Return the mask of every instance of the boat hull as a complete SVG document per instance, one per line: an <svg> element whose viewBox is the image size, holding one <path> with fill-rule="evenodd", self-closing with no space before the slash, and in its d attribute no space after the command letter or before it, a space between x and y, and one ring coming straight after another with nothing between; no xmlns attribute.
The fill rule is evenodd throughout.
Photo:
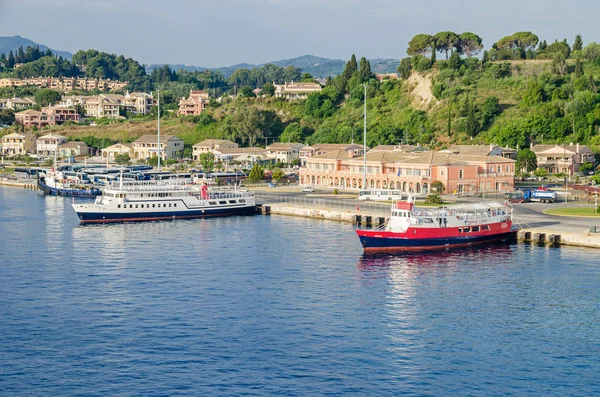
<svg viewBox="0 0 600 397"><path fill-rule="evenodd" d="M76 212L80 220L81 224L108 223L138 222L149 221L156 221L182 219L190 219L210 217L218 217L238 215L252 215L256 214L256 206L247 206L245 207L223 208L205 209L178 211L150 212L125 213L109 212Z"/></svg>
<svg viewBox="0 0 600 397"><path fill-rule="evenodd" d="M457 247L461 247L482 244L490 244L514 240L516 237L516 230L511 230L501 233L472 236L460 236L432 238L425 238L411 239L398 235L393 237L390 232L385 236L380 232L361 230L357 230L359 238L365 252L413 251L437 250Z"/></svg>
<svg viewBox="0 0 600 397"><path fill-rule="evenodd" d="M96 188L57 188L49 186L44 183L44 178L38 178L37 183L39 189L46 195L59 196L70 197L89 198L93 198L102 194L100 190Z"/></svg>

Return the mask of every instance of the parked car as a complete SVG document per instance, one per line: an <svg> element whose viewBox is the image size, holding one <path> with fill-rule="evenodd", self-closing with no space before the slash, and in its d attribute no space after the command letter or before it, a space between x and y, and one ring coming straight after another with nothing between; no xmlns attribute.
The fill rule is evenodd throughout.
<svg viewBox="0 0 600 397"><path fill-rule="evenodd" d="M301 189L301 191L306 193L310 193L314 192L314 188L310 186L306 186Z"/></svg>
<svg viewBox="0 0 600 397"><path fill-rule="evenodd" d="M277 187L277 183L273 182L272 182L267 186L272 187Z"/></svg>

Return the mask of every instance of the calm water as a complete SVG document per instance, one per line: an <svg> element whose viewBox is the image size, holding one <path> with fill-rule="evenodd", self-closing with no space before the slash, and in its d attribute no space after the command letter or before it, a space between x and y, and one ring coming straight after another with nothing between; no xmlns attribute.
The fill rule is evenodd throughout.
<svg viewBox="0 0 600 397"><path fill-rule="evenodd" d="M363 256L351 225L296 218L263 216L103 226L80 226L66 199L44 198L33 192L0 186L0 394L37 396L60 395L258 395L296 396L349 395L372 396L419 395L521 395L588 396L600 394L600 263L597 251L569 248L552 249L522 245L418 255Z"/></svg>

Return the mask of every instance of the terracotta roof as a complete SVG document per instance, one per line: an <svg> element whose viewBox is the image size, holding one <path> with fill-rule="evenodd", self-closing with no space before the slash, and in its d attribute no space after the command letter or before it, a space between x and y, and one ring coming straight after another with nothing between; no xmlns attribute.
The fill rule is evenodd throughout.
<svg viewBox="0 0 600 397"><path fill-rule="evenodd" d="M42 112L31 109L27 109L29 110L26 110L15 113L15 117L17 115L41 115L41 113Z"/></svg>
<svg viewBox="0 0 600 397"><path fill-rule="evenodd" d="M228 143L235 144L235 143L229 140L221 139L206 139L204 140L199 142L193 145L193 147L212 147L215 145L219 145L224 143Z"/></svg>
<svg viewBox="0 0 600 397"><path fill-rule="evenodd" d="M286 149L290 149L293 147L298 147L299 145L303 145L303 144L295 142L288 143L286 142L274 142L274 143L270 145L265 149L270 150Z"/></svg>
<svg viewBox="0 0 600 397"><path fill-rule="evenodd" d="M535 145L530 149L535 153L539 153L547 151L556 148L566 151L569 151L573 153L577 152L577 144L561 145L554 144L552 145ZM579 144L579 153L592 153L594 152L585 145Z"/></svg>
<svg viewBox="0 0 600 397"><path fill-rule="evenodd" d="M156 135L144 135L134 141L137 142L147 142L154 143L158 141L158 136ZM176 136L172 135L168 135L162 134L160 137L160 142L167 142L173 139L179 140L183 140L182 139Z"/></svg>
<svg viewBox="0 0 600 397"><path fill-rule="evenodd" d="M87 145L85 142L79 141L69 141L59 146L59 148L77 147L81 147L82 146L87 147Z"/></svg>

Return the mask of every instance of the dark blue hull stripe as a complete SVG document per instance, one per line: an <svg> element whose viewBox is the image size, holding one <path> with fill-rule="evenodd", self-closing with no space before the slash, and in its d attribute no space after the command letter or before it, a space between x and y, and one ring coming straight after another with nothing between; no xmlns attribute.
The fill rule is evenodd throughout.
<svg viewBox="0 0 600 397"><path fill-rule="evenodd" d="M361 243L365 249L391 249L414 248L434 248L446 246L463 245L490 242L515 237L516 233L512 231L506 233L483 236L471 236L447 238L413 239L391 238L379 238L363 236L359 236Z"/></svg>
<svg viewBox="0 0 600 397"><path fill-rule="evenodd" d="M157 220L180 219L185 219L220 216L241 215L247 215L256 214L256 206L249 206L251 207L223 208L198 210L176 211L152 212L126 213L90 213L82 212L77 214L80 219L81 223L99 223L122 222L149 221Z"/></svg>

